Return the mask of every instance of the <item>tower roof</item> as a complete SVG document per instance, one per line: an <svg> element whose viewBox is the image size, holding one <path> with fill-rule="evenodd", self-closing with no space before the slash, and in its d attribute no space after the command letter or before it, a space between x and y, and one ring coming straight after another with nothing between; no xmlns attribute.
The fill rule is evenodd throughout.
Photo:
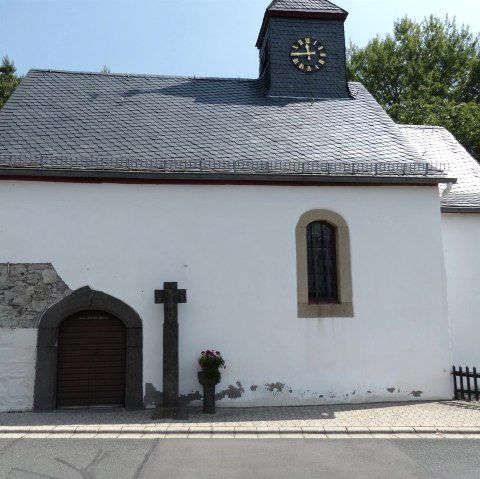
<svg viewBox="0 0 480 479"><path fill-rule="evenodd" d="M301 18L331 19L338 20L345 20L349 13L327 0L273 0L267 8L263 20L256 46L260 48L263 37L269 18L274 17Z"/></svg>
<svg viewBox="0 0 480 479"><path fill-rule="evenodd" d="M267 11L299 12L324 13L329 13L346 14L347 12L327 0L273 0L267 8Z"/></svg>

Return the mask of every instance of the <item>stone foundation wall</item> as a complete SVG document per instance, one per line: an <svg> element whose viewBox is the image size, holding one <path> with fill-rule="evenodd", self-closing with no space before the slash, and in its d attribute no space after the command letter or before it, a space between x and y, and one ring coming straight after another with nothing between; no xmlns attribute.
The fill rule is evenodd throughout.
<svg viewBox="0 0 480 479"><path fill-rule="evenodd" d="M58 275L51 263L0 263L0 328L37 328L42 313L50 306L70 293L70 289Z"/></svg>

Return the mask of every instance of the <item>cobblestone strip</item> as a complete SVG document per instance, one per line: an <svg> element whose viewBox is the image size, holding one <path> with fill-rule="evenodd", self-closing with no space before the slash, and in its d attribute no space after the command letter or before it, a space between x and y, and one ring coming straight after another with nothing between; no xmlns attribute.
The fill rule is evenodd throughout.
<svg viewBox="0 0 480 479"><path fill-rule="evenodd" d="M442 402L391 403L355 405L253 408L217 408L216 415L204 415L199 408L189 411L189 419L181 421L166 420L151 421L151 410L128 412L123 411L115 412L79 411L73 412L57 411L53 413L0 413L0 437L14 437L83 438L126 438L147 439L187 437L192 438L303 438L307 439L334 438L439 438L480 438L480 402L444 401Z"/></svg>
<svg viewBox="0 0 480 479"><path fill-rule="evenodd" d="M467 439L480 440L480 433L408 433L370 433L366 432L344 433L337 432L321 433L302 433L301 431L288 433L269 431L265 431L258 433L254 431L246 433L232 432L193 433L188 431L182 432L160 433L153 432L151 433L132 432L114 433L86 433L82 432L74 433L50 433L46 432L42 433L31 432L27 433L0 433L0 439L120 439L152 440L157 439L276 439L385 439L391 440L398 439Z"/></svg>
<svg viewBox="0 0 480 479"><path fill-rule="evenodd" d="M200 426L180 427L152 427L125 425L119 426L99 427L83 426L31 427L27 428L21 427L0 428L0 438L39 438L61 439L67 437L76 439L99 438L145 439L166 438L261 438L403 438L462 438L466 437L480 439L480 427L443 428L427 427L380 427L372 428L355 426L351 427L272 427L219 427Z"/></svg>

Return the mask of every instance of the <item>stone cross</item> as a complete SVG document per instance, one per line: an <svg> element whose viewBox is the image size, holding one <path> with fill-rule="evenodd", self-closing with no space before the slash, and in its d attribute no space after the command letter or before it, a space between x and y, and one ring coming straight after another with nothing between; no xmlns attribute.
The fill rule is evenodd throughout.
<svg viewBox="0 0 480 479"><path fill-rule="evenodd" d="M164 412L163 416L177 417L179 405L179 346L178 303L186 303L186 290L177 288L177 282L164 282L164 290L155 290L155 303L163 303L164 307L163 340L163 406Z"/></svg>

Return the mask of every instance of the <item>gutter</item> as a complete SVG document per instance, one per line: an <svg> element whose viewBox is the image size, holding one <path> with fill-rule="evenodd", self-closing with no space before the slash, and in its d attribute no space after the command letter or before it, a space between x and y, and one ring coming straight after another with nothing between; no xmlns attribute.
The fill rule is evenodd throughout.
<svg viewBox="0 0 480 479"><path fill-rule="evenodd" d="M124 182L157 182L167 182L171 181L178 182L219 183L270 183L307 185L328 184L377 185L435 185L447 183L456 183L456 178L417 176L366 176L356 175L342 176L289 174L213 173L158 172L124 171L75 170L34 168L0 168L0 179L10 180L15 179L32 179L78 181L83 179L101 182L120 180Z"/></svg>
<svg viewBox="0 0 480 479"><path fill-rule="evenodd" d="M468 214L480 214L480 206L470 207L453 207L449 206L451 207L441 207L441 212L444 213L449 213Z"/></svg>

